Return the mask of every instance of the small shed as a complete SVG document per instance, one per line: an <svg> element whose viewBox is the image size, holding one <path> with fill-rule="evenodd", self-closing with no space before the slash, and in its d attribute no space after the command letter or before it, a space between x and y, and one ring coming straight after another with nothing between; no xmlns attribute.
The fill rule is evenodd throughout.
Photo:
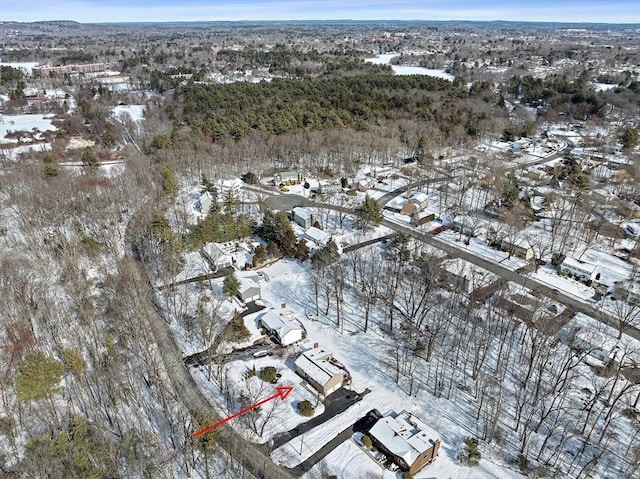
<svg viewBox="0 0 640 479"><path fill-rule="evenodd" d="M312 213L309 209L301 207L294 207L293 210L293 218L294 222L306 230L312 226L314 218Z"/></svg>
<svg viewBox="0 0 640 479"><path fill-rule="evenodd" d="M331 237L330 233L329 233L318 228L312 226L305 231L304 235L305 239L311 241L317 246L321 247L326 245Z"/></svg>

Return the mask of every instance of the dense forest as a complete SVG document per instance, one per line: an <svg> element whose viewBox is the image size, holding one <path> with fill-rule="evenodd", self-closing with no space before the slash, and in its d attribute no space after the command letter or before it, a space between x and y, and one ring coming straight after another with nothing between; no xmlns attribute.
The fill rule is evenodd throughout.
<svg viewBox="0 0 640 479"><path fill-rule="evenodd" d="M308 130L343 128L365 130L373 125L386 120L398 120L407 118L438 122L445 132L452 125L460 123L466 125L469 133L475 133L474 125L480 120L487 118L487 108L482 109L466 102L456 102L455 99L465 99L469 94L455 87L446 80L425 76L366 75L345 78L312 80L277 80L257 84L247 83L236 83L228 85L203 85L192 82L180 89L179 94L182 101L183 119L197 133L214 141L226 136L236 139L244 137L254 130L264 135L275 135L296 130Z"/></svg>

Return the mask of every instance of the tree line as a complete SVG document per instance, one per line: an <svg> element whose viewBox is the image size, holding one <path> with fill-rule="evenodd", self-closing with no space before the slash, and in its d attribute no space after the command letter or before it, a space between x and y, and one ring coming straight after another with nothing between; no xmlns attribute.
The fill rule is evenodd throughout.
<svg viewBox="0 0 640 479"><path fill-rule="evenodd" d="M183 119L200 136L210 138L214 141L226 136L236 139L248 136L253 130L265 135L275 135L296 130L307 130L341 128L366 129L379 120L421 116L433 117L437 113L428 109L434 101L429 97L436 92L450 93L453 88L450 83L444 80L427 76L366 75L353 77L315 80L288 80L278 79L257 84L240 82L226 85L204 85L190 82L179 90L179 97L182 103Z"/></svg>

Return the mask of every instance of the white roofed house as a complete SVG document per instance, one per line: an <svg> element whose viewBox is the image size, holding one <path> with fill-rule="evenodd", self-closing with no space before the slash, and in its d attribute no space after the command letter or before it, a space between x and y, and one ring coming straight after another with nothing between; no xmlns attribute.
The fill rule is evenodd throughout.
<svg viewBox="0 0 640 479"><path fill-rule="evenodd" d="M407 411L403 411L395 416L387 416L378 420L370 430L368 434L376 448L392 460L400 469L413 475L419 471L427 464L433 461L438 455L440 440L432 438L433 433L424 423Z"/></svg>
<svg viewBox="0 0 640 479"><path fill-rule="evenodd" d="M293 344L306 338L306 331L293 312L289 310L283 310L279 313L274 310L269 310L260 318L260 323L271 337L282 346L287 346Z"/></svg>
<svg viewBox="0 0 640 479"><path fill-rule="evenodd" d="M228 180L223 180L221 179L217 181L215 185L217 189L219 198L226 194L230 192L235 195L239 192L241 187L244 183L238 178Z"/></svg>
<svg viewBox="0 0 640 479"><path fill-rule="evenodd" d="M211 242L206 244L200 249L200 253L206 261L207 261L214 272L228 267L232 267L233 263L233 255L227 250L225 246L218 243Z"/></svg>
<svg viewBox="0 0 640 479"><path fill-rule="evenodd" d="M560 265L560 272L574 277L582 281L588 282L600 279L600 272L598 267L589 263L584 262L567 256Z"/></svg>
<svg viewBox="0 0 640 479"><path fill-rule="evenodd" d="M261 298L261 294L260 287L256 280L251 277L239 277L240 286L238 292L238 296L244 303L255 301Z"/></svg>
<svg viewBox="0 0 640 479"><path fill-rule="evenodd" d="M429 201L428 195L422 192L418 192L414 194L409 198L409 203L417 205L418 211L420 211L428 207L428 199Z"/></svg>
<svg viewBox="0 0 640 479"><path fill-rule="evenodd" d="M305 229L310 228L313 224L314 218L312 213L309 209L301 207L294 207L293 210L293 221L300 226Z"/></svg>
<svg viewBox="0 0 640 479"><path fill-rule="evenodd" d="M211 206L213 198L209 192L205 192L200 195L200 196L198 200L198 208L201 214L206 215L207 215Z"/></svg>
<svg viewBox="0 0 640 479"><path fill-rule="evenodd" d="M319 347L315 347L304 352L295 360L295 372L300 376L317 391L326 397L342 387L351 383L351 377L345 366L333 358L332 354L323 348Z"/></svg>
<svg viewBox="0 0 640 479"><path fill-rule="evenodd" d="M318 228L312 226L305 231L304 236L306 240L312 241L315 245L320 247L324 246L328 243L331 236L330 234Z"/></svg>
<svg viewBox="0 0 640 479"><path fill-rule="evenodd" d="M298 172L292 170L290 171L285 171L276 173L273 180L275 185L277 186L281 184L296 184L300 182L300 176Z"/></svg>

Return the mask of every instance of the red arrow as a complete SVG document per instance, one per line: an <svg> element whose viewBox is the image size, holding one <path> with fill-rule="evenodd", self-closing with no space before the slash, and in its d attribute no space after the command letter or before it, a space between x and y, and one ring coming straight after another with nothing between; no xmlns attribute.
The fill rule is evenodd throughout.
<svg viewBox="0 0 640 479"><path fill-rule="evenodd" d="M276 393L270 396L231 415L192 434L193 437L196 438L239 416L240 416L268 402L278 398L282 400L286 399L293 389L293 386L281 386L276 388Z"/></svg>

